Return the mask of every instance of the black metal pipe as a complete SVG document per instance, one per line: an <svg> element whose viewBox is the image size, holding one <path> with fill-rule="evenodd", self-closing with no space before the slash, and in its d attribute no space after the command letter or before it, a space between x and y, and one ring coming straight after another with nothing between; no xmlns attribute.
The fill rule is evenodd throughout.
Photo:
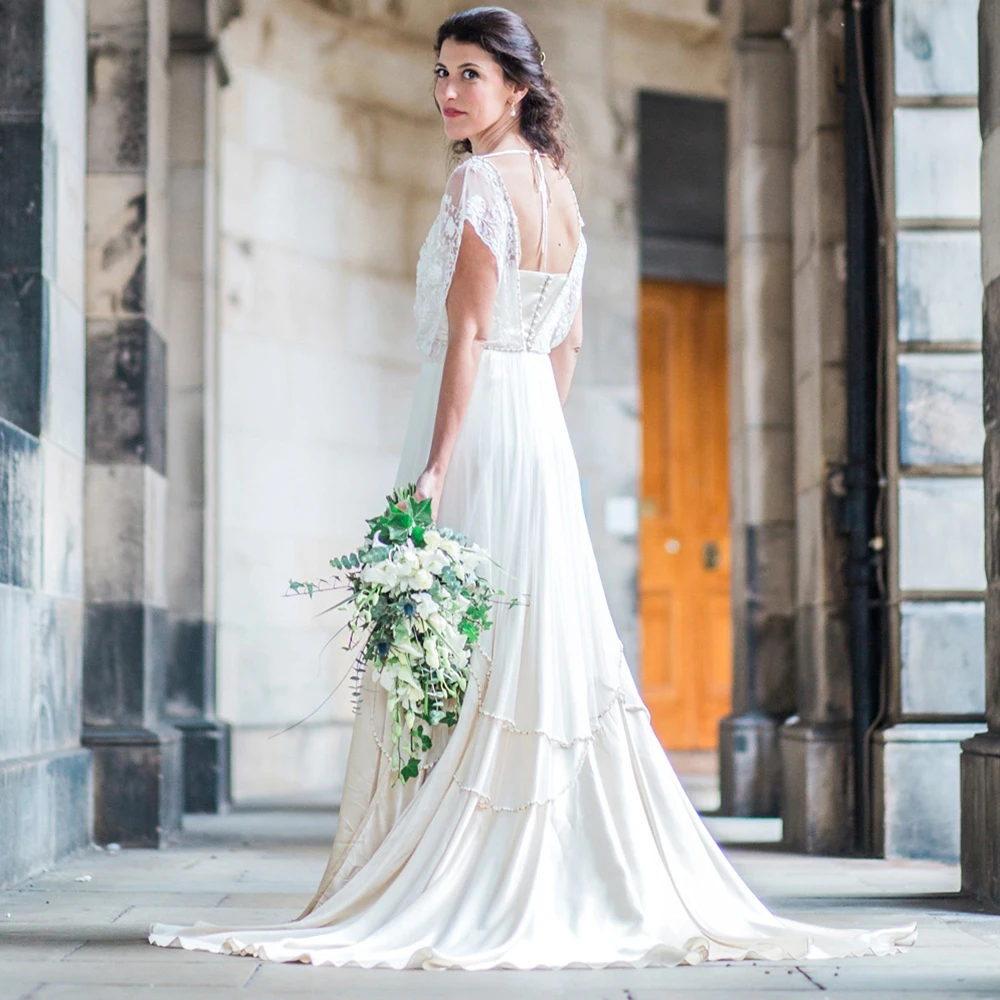
<svg viewBox="0 0 1000 1000"><path fill-rule="evenodd" d="M845 0L844 9L844 111L847 278L846 282L847 410L847 464L845 472L845 526L848 534L847 581L849 608L849 649L852 683L852 720L856 850L867 855L873 850L870 750L870 731L876 718L882 659L882 619L876 575L879 555L872 543L877 533L875 522L878 495L879 315L879 230L873 179L872 159L876 154L870 131L875 129L874 4L869 0Z"/></svg>

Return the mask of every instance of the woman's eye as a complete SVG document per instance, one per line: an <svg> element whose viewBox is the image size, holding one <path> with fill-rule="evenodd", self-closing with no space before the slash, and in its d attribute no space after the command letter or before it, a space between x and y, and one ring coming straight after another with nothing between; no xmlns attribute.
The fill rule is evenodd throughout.
<svg viewBox="0 0 1000 1000"><path fill-rule="evenodd" d="M447 71L442 67L436 67L434 71L435 77L440 78L447 76Z"/></svg>
<svg viewBox="0 0 1000 1000"><path fill-rule="evenodd" d="M463 74L465 78L470 80L474 79L478 79L479 75L476 70L470 69L466 69Z"/></svg>

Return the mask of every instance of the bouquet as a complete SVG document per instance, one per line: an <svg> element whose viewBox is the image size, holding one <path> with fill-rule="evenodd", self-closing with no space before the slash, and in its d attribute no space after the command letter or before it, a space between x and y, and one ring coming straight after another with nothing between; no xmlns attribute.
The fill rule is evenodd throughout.
<svg viewBox="0 0 1000 1000"><path fill-rule="evenodd" d="M391 724L392 751L390 765L404 782L418 775L420 756L432 748L430 728L442 724L454 727L469 684L471 651L491 626L490 607L504 596L478 571L490 559L486 552L459 534L436 526L431 515L431 499L414 500L415 485L411 484L388 495L385 512L367 521L369 532L357 551L332 560L333 580L288 583L294 594L346 589L350 594L333 607L349 606L349 640L344 649L358 650L352 673L356 711L359 705L361 681L367 669L386 692Z"/></svg>

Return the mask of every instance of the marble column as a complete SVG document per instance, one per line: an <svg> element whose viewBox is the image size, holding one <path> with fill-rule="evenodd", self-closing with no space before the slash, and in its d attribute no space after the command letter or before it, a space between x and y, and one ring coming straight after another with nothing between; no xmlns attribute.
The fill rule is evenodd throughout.
<svg viewBox="0 0 1000 1000"><path fill-rule="evenodd" d="M981 218L982 264L985 294L983 317L983 402L986 439L983 464L985 507L986 578L985 637L985 675L987 731L962 742L960 819L962 890L994 905L1000 905L1000 816L997 805L1000 800L1000 8L991 0L981 0L979 11L979 109L983 146L981 165L982 214Z"/></svg>
<svg viewBox="0 0 1000 1000"><path fill-rule="evenodd" d="M84 349L83 279L85 147L86 20L83 0L7 0L0 11L0 887L21 880L89 843L91 831L91 756L80 744L84 600L83 593Z"/></svg>
<svg viewBox="0 0 1000 1000"><path fill-rule="evenodd" d="M732 573L734 632L733 712L720 723L720 771L723 812L733 815L776 815L781 805L781 777L776 734L782 722L794 709L794 620L795 538L792 363L791 176L793 116L791 56L782 34L790 18L788 2L728 3L724 12L734 49L729 108L728 312L730 361Z"/></svg>
<svg viewBox="0 0 1000 1000"><path fill-rule="evenodd" d="M89 0L87 315L86 626L84 672L84 742L95 754L95 840L134 846L157 846L172 838L180 829L183 791L180 732L163 721L168 637L166 567L167 482L166 473L166 284L168 72L168 0Z"/></svg>
<svg viewBox="0 0 1000 1000"><path fill-rule="evenodd" d="M171 346L167 368L168 448L167 536L168 626L166 711L170 720L183 734L185 812L216 812L228 806L230 787L230 728L216 719L215 601L217 460L216 451L217 326L215 313L216 257L216 101L219 67L216 54L216 4L200 0L171 0L170 109L169 147L168 338Z"/></svg>

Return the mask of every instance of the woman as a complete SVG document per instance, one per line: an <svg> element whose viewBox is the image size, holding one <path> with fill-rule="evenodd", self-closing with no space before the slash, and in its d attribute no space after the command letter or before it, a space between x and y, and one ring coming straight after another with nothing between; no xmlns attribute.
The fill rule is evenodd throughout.
<svg viewBox="0 0 1000 1000"><path fill-rule="evenodd" d="M438 29L435 95L447 136L471 155L453 172L418 264L416 303L419 347L425 354L397 483L417 481L419 496L432 497L440 521L484 545L528 602L499 611L489 654L475 654L475 677L456 726L412 782L400 783L389 766L384 692L366 684L354 730L338 830L326 874L303 916L284 926L250 929L153 927L152 943L294 961L362 966L492 968L643 966L750 957L804 959L891 952L914 940L914 926L878 931L833 930L780 919L766 910L732 869L684 794L655 736L627 665L606 603L584 517L578 473L562 412L582 338L581 282L587 248L573 190L563 170L562 102L546 72L538 43L520 17L495 6L455 14Z"/></svg>

